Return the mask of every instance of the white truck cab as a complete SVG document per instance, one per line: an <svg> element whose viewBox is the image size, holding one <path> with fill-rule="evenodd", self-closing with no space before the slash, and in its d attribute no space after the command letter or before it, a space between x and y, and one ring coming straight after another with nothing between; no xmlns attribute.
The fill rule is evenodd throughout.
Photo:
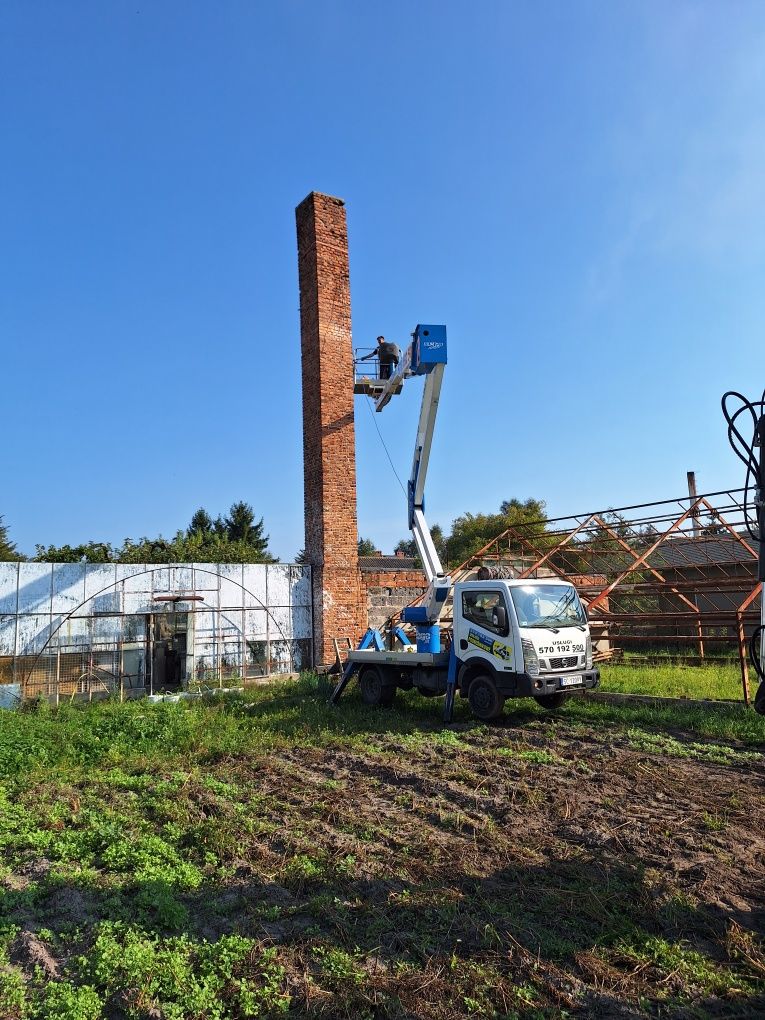
<svg viewBox="0 0 765 1020"><path fill-rule="evenodd" d="M460 695L469 698L474 714L489 719L500 712L504 698L532 696L546 707L557 707L568 692L595 687L599 682L599 671L593 668L592 646L586 614L574 586L566 581L551 578L539 580L501 580L458 583L454 587L454 616L453 639L455 656L458 661L456 681Z"/></svg>

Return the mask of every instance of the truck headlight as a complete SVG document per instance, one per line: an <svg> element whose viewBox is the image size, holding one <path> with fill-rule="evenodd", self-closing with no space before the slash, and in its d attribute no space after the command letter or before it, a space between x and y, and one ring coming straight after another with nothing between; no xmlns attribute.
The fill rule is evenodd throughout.
<svg viewBox="0 0 765 1020"><path fill-rule="evenodd" d="M539 675L540 670L538 657L535 649L531 641L524 638L522 644L524 667L525 672L531 676L535 676Z"/></svg>
<svg viewBox="0 0 765 1020"><path fill-rule="evenodd" d="M586 669L591 669L593 665L593 653L591 637L588 632L586 639Z"/></svg>

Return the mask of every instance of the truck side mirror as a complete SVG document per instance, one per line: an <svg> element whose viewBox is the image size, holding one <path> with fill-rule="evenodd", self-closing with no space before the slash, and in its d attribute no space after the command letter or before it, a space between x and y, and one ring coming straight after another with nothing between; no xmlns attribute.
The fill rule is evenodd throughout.
<svg viewBox="0 0 765 1020"><path fill-rule="evenodd" d="M507 634L507 615L505 607L501 605L497 605L492 612L492 625L502 634Z"/></svg>

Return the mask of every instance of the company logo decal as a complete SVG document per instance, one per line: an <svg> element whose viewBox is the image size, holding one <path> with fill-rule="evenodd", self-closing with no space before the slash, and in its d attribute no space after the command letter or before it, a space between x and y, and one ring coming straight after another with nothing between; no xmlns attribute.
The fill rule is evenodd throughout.
<svg viewBox="0 0 765 1020"><path fill-rule="evenodd" d="M468 635L468 642L478 648L506 661L509 660L512 654L512 647L489 637L481 632L471 628Z"/></svg>

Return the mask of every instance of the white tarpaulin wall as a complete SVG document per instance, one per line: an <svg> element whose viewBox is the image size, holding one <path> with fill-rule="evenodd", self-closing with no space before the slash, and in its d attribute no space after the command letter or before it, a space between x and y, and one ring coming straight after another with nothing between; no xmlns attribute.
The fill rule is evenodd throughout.
<svg viewBox="0 0 765 1020"><path fill-rule="evenodd" d="M175 671L183 686L214 683L300 670L311 666L311 583L309 566L278 564L207 564L159 565L60 563L0 563L0 684L17 684L25 696L67 690L85 692L89 683L143 687L158 676L156 648L167 635L183 653Z"/></svg>

